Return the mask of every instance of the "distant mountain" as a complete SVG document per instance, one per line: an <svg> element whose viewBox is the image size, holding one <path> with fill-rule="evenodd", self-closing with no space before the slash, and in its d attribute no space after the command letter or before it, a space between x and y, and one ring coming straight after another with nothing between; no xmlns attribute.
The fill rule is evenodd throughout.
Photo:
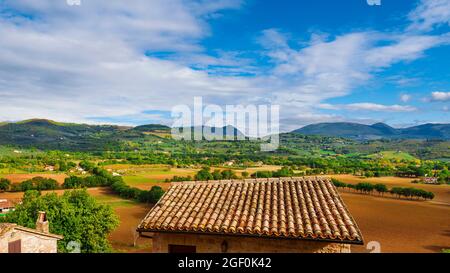
<svg viewBox="0 0 450 273"><path fill-rule="evenodd" d="M383 123L378 123L371 125L367 125L355 123L339 122L334 123L322 123L309 125L292 132L308 135L313 135L330 136L357 139L379 139L383 138L414 139L450 139L450 124L426 124L405 128L401 128L397 129Z"/></svg>
<svg viewBox="0 0 450 273"><path fill-rule="evenodd" d="M137 131L146 132L163 131L169 132L172 129L169 127L164 125L156 124L147 124L149 125L144 125L138 126L133 128L133 130Z"/></svg>
<svg viewBox="0 0 450 273"><path fill-rule="evenodd" d="M134 135L126 127L122 127L111 125L91 125L83 124L63 123L42 119L33 119L24 121L12 123L4 123L0 125L0 145L15 145L27 147L34 147L46 149L69 149L90 150L98 148L103 149L109 146L118 145L119 140L127 136Z"/></svg>
<svg viewBox="0 0 450 273"><path fill-rule="evenodd" d="M229 135L234 137L235 139L240 138L246 138L246 136L241 131L236 128L232 126L228 125L229 126L219 127L202 126L183 128L183 133L185 129L186 130L191 130L192 137L196 129L200 129L203 133L203 137L205 138L209 136L207 132L211 132L210 139L214 138L216 133L224 137L219 139L224 139L226 135Z"/></svg>
<svg viewBox="0 0 450 273"><path fill-rule="evenodd" d="M24 147L35 147L40 149L100 151L122 149L135 149L128 144L135 141L141 142L146 141L160 141L171 137L171 128L165 125L151 124L134 127L127 127L111 125L96 125L65 123L42 119L33 119L19 122L6 122L0 123L0 145L10 145ZM341 137L364 140L385 138L394 139L441 139L446 140L450 139L450 124L427 124L406 128L396 129L382 123L367 125L352 123L323 123L306 126L293 132L308 135L317 135ZM203 137L210 130L213 134L219 130L233 135L235 139L250 139L232 125L220 128L214 128L203 126ZM195 127L190 127L185 129L194 132Z"/></svg>
<svg viewBox="0 0 450 273"><path fill-rule="evenodd" d="M25 147L34 147L42 149L75 150L113 150L122 147L126 142L145 139L148 140L158 138L158 142L162 138L170 138L171 128L167 126L158 124L151 124L134 127L127 127L111 125L90 125L84 124L64 123L43 119L33 119L17 122L4 122L0 123L0 145L11 145ZM204 137L209 130L214 133L221 130L232 135L236 138L240 136L244 137L244 134L234 127L230 126L219 128L209 127L203 126ZM185 128L194 132L195 127Z"/></svg>

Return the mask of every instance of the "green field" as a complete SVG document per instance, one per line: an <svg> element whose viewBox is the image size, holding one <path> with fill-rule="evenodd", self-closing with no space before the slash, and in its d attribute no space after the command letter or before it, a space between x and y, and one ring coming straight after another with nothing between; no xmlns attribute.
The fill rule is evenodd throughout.
<svg viewBox="0 0 450 273"><path fill-rule="evenodd" d="M131 207L137 204L139 204L138 203L132 200L129 200L123 199L115 195L111 195L107 194L109 195L95 195L94 197L99 203L106 204L114 208L119 207Z"/></svg>
<svg viewBox="0 0 450 273"><path fill-rule="evenodd" d="M402 160L411 161L418 160L418 159L408 153L399 151L384 151L382 152L370 155L369 156L369 157L374 158L384 159L391 160L396 160L400 161Z"/></svg>

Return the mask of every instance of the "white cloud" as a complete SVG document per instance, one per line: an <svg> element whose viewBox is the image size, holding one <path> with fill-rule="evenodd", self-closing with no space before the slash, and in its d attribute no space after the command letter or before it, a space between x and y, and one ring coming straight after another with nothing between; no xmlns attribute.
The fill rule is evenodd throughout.
<svg viewBox="0 0 450 273"><path fill-rule="evenodd" d="M409 19L413 22L409 27L410 30L429 30L436 26L443 25L450 25L450 1L446 0L421 0L416 8L409 15Z"/></svg>
<svg viewBox="0 0 450 273"><path fill-rule="evenodd" d="M431 95L431 100L434 101L442 101L442 102L446 101L450 101L450 92L432 92Z"/></svg>
<svg viewBox="0 0 450 273"><path fill-rule="evenodd" d="M36 117L78 122L92 122L91 118L106 117L113 119L145 120L155 118L143 112L147 110L169 111L176 103L192 104L194 96L202 95L206 103L226 104L267 103L281 104L282 119L297 127L312 122L345 119L339 116L317 113L317 105L325 105L324 100L349 94L375 76L377 72L398 62L411 61L423 57L426 50L448 42L448 36L388 33L365 31L330 37L320 34L312 34L310 41L298 48L290 45L289 35L273 28L265 31L260 41L264 46L266 56L272 60L273 68L258 69L253 65L252 60L241 58L239 52L220 52L216 57L205 53L200 41L213 33L208 24L211 18L218 18L224 9L239 8L243 2L230 0L213 1L151 0L135 0L132 5L126 1L83 1L81 6L67 6L64 1L5 0L0 2L0 120L16 120ZM382 106L379 111L405 111L407 106ZM173 57L162 59L153 54L161 51L173 53ZM367 110L371 107L359 105L359 110ZM248 73L253 75L245 78L240 73ZM32 19L17 14L33 15Z"/></svg>
<svg viewBox="0 0 450 273"><path fill-rule="evenodd" d="M358 103L348 104L344 106L344 108L349 110L356 111L361 111L359 110L367 111L371 111L392 112L410 112L418 110L415 107L402 105L386 105L364 102L366 103Z"/></svg>
<svg viewBox="0 0 450 273"><path fill-rule="evenodd" d="M401 94L400 96L400 100L405 103L410 101L412 97L411 95L407 94Z"/></svg>

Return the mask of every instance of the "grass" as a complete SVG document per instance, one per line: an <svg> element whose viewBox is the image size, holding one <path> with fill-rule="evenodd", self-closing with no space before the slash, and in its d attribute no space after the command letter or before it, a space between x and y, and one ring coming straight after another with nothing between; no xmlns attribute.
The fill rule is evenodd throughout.
<svg viewBox="0 0 450 273"><path fill-rule="evenodd" d="M121 207L131 207L137 204L135 201L122 199L114 195L97 195L93 197L100 203L109 205L114 208Z"/></svg>
<svg viewBox="0 0 450 273"><path fill-rule="evenodd" d="M0 174L25 174L28 172L15 168L1 168L0 170Z"/></svg>
<svg viewBox="0 0 450 273"><path fill-rule="evenodd" d="M123 179L125 182L126 183L131 186L134 185L149 183L159 182L163 182L165 180L163 179L156 179L148 178L144 176L124 176Z"/></svg>
<svg viewBox="0 0 450 273"><path fill-rule="evenodd" d="M376 158L381 158L391 160L402 160L413 161L418 159L408 153L399 151L384 151L379 153L370 155L369 157Z"/></svg>

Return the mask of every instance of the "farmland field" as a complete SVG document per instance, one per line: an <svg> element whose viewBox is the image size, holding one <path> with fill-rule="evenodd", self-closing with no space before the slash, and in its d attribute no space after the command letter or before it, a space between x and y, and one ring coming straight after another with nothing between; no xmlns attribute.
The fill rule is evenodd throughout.
<svg viewBox="0 0 450 273"><path fill-rule="evenodd" d="M409 178L384 177L380 178L362 178L351 175L333 175L338 179L347 183L369 182L374 183L383 183L390 187L395 186L416 187L435 192L436 198L432 201L414 201L385 197L379 197L375 195L364 195L341 190L341 194L351 213L357 222L363 234L366 243L373 241L381 243L381 252L439 252L444 248L450 248L450 224L449 220L450 210L450 185L432 185L412 184ZM120 220L120 226L108 236L115 252L151 252L151 239L138 238L134 247L134 230L150 209L150 205L142 204L132 201L123 199L114 194L107 188L91 188L87 191L100 202L112 206ZM162 170L160 166L151 170L147 169L140 172L132 171L133 175L125 175L124 179L135 186L148 188L152 185L161 185L167 189L171 183L158 182L176 173L185 175L195 170L187 169L173 169L166 171ZM0 193L0 199L20 199L24 193ZM352 252L368 252L365 246L352 246ZM251 168L249 172L259 170L259 168ZM63 190L57 190L57 194L62 194Z"/></svg>
<svg viewBox="0 0 450 273"><path fill-rule="evenodd" d="M50 178L56 180L59 184L63 183L65 178L68 177L66 174L60 173L16 173L12 174L8 174L2 175L0 177L6 178L12 182L13 183L19 183L32 178L37 177Z"/></svg>
<svg viewBox="0 0 450 273"><path fill-rule="evenodd" d="M143 165L121 164L117 164L113 165L108 165L104 166L105 169L116 172L122 175L125 182L129 185L140 189L147 190L153 186L160 186L164 189L167 189L170 185L170 183L163 182L167 179L171 179L175 176L187 177L188 176L194 177L196 173L201 169L197 168L173 168L167 165ZM220 169L218 170L232 169L238 176L242 176L242 172L246 171L251 174L257 171L270 171L279 170L282 166L270 165L263 165L263 166L238 169L221 167L212 167L211 170Z"/></svg>
<svg viewBox="0 0 450 273"><path fill-rule="evenodd" d="M441 252L442 249L450 247L450 225L449 221L450 209L450 205L444 205L434 204L430 202L412 201L396 199L382 198L343 192L342 197L359 226L364 237L365 245L372 241L376 241L380 243L382 252ZM365 246L352 246L352 252L368 252Z"/></svg>
<svg viewBox="0 0 450 273"><path fill-rule="evenodd" d="M393 151L384 151L379 153L371 155L368 157L385 159L392 160L399 160L397 161L406 160L410 161L414 160L418 160L415 157L405 152Z"/></svg>
<svg viewBox="0 0 450 273"><path fill-rule="evenodd" d="M427 202L434 203L438 203L450 206L450 185L439 185L419 184L415 184L411 183L414 179L410 178L388 177L366 178L361 177L352 175L330 175L330 176L339 180L346 183L355 184L363 182L372 183L374 184L379 183L385 184L388 188L397 187L411 187L433 192L435 194L435 198L431 201Z"/></svg>

